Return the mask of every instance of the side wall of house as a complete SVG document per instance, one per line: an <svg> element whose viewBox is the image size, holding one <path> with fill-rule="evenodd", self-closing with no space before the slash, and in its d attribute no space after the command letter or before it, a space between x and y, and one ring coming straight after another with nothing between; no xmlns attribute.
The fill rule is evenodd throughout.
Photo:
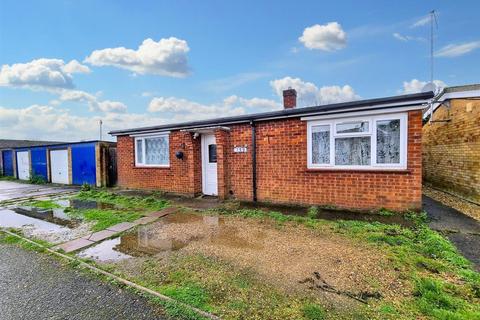
<svg viewBox="0 0 480 320"><path fill-rule="evenodd" d="M421 111L411 111L408 118L408 169L403 171L307 170L307 123L298 118L257 123L257 196L259 201L282 203L320 205L331 205L341 208L364 209L362 210L387 208L395 210L421 209L421 189L422 157L421 144L422 124ZM191 133L174 132L170 133L170 168L136 168L134 162L134 151L133 138L125 136L117 137L119 185L125 187L155 189L192 195L201 192L201 161L199 139L193 140ZM226 144L226 147L217 147L220 161L225 162L220 166L219 183L219 196L230 196L242 200L252 200L253 195L252 182L252 132L249 124L230 126L230 131L216 134L218 144ZM175 151L179 150L183 142L186 146L184 161L174 158ZM247 153L233 151L236 146L247 147Z"/></svg>
<svg viewBox="0 0 480 320"><path fill-rule="evenodd" d="M143 189L160 190L170 192L186 194L192 196L201 191L201 169L200 173L194 170L195 167L201 168L199 157L200 155L200 139L193 139L191 133L175 131L170 134L169 144L170 150L170 165L168 168L158 167L135 167L134 142L134 138L127 136L119 136L117 139L117 157L118 185L123 187ZM183 159L178 159L174 156L177 151L181 151L185 154Z"/></svg>
<svg viewBox="0 0 480 320"><path fill-rule="evenodd" d="M425 181L439 188L454 192L471 198L480 202L480 101L468 99L452 99L450 103L450 108L443 106L439 107L434 114L433 121L450 119L450 122L439 122L427 123L423 128L423 176Z"/></svg>

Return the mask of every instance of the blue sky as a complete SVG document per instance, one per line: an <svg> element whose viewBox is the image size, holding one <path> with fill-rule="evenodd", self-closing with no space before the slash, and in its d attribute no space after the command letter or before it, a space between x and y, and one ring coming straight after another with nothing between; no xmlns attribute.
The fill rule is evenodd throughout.
<svg viewBox="0 0 480 320"><path fill-rule="evenodd" d="M291 86L298 90L300 106L386 96L418 91L429 78L429 22L425 18L430 10L437 9L439 23L435 43L435 78L439 84L456 85L479 82L480 66L480 3L476 1L333 1L167 1L18 1L0 0L0 137L7 138L74 140L97 138L97 121L102 118L106 130L281 109L281 90Z"/></svg>

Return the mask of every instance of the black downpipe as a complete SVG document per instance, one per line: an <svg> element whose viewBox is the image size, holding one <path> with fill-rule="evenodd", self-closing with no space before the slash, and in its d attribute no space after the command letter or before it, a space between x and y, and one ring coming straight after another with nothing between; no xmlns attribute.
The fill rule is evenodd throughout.
<svg viewBox="0 0 480 320"><path fill-rule="evenodd" d="M252 181L253 201L256 202L257 200L257 178L256 157L256 128L255 124L253 120L251 120L250 123L251 127L252 139Z"/></svg>

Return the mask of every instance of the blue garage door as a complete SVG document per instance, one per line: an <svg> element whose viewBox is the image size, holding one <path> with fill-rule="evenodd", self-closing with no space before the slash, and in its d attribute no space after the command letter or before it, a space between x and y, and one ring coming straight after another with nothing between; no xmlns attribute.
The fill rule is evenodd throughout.
<svg viewBox="0 0 480 320"><path fill-rule="evenodd" d="M96 174L95 151L95 143L87 143L89 144L73 145L71 146L72 164L72 176L73 184L80 185L85 183L93 185L97 184L96 183Z"/></svg>
<svg viewBox="0 0 480 320"><path fill-rule="evenodd" d="M12 176L14 175L13 162L13 152L10 150L4 150L3 152L2 150L3 169L3 175L6 176Z"/></svg>
<svg viewBox="0 0 480 320"><path fill-rule="evenodd" d="M46 148L34 148L36 149L31 149L31 161L32 171L34 175L41 176L46 180L48 179L47 172L47 163Z"/></svg>

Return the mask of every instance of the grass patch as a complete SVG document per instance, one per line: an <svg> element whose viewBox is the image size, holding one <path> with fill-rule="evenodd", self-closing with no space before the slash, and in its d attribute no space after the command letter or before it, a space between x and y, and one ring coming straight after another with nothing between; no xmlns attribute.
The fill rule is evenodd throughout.
<svg viewBox="0 0 480 320"><path fill-rule="evenodd" d="M16 181L17 179L15 177L11 176L6 176L0 175L0 180L3 181Z"/></svg>
<svg viewBox="0 0 480 320"><path fill-rule="evenodd" d="M162 263L153 258L144 261L139 272L134 277L134 281L168 296L206 311L214 313L224 319L323 319L324 309L315 298L299 297L295 295L289 295L281 291L259 279L253 271L246 269L240 269L220 259L198 255L183 255L179 253L169 258L168 263Z"/></svg>
<svg viewBox="0 0 480 320"><path fill-rule="evenodd" d="M160 199L154 196L142 197L138 197L118 195L107 191L96 189L90 190L84 190L78 193L78 194L75 198L83 200L91 200L115 205L120 208L133 209L148 211L158 211L168 206L168 201L164 199Z"/></svg>
<svg viewBox="0 0 480 320"><path fill-rule="evenodd" d="M31 206L43 209L53 209L62 208L62 206L55 202L51 200L34 200L36 201L27 202L26 204L29 206Z"/></svg>
<svg viewBox="0 0 480 320"><path fill-rule="evenodd" d="M100 231L105 229L116 224L124 222L131 222L142 217L142 213L131 211L126 211L110 209L109 210L99 209L84 209L80 210L66 210L67 214L72 217L82 219L86 221L94 221L95 223L90 230L95 231Z"/></svg>
<svg viewBox="0 0 480 320"><path fill-rule="evenodd" d="M307 304L306 304L302 307L302 311L304 318L311 320L320 320L325 319L325 313L322 307L318 305L310 303Z"/></svg>

